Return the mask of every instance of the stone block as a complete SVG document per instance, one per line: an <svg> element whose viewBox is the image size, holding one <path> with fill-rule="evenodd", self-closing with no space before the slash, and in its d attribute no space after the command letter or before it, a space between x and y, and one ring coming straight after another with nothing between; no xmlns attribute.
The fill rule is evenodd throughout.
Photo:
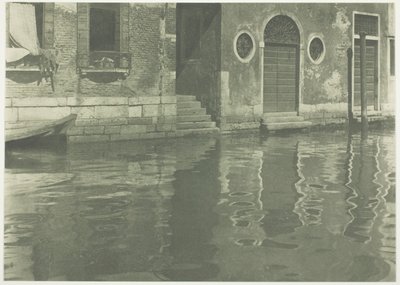
<svg viewBox="0 0 400 285"><path fill-rule="evenodd" d="M146 132L155 132L156 130L156 125L146 125Z"/></svg>
<svg viewBox="0 0 400 285"><path fill-rule="evenodd" d="M83 135L84 131L84 127L77 126L73 126L73 127L68 128L67 133L67 135Z"/></svg>
<svg viewBox="0 0 400 285"><path fill-rule="evenodd" d="M18 119L21 120L55 120L60 119L70 114L71 112L71 108L69 107L22 107L18 108Z"/></svg>
<svg viewBox="0 0 400 285"><path fill-rule="evenodd" d="M158 116L158 111L159 105L144 105L143 108L143 117L149 117Z"/></svg>
<svg viewBox="0 0 400 285"><path fill-rule="evenodd" d="M127 134L138 133L142 133L146 132L146 125L123 125L125 126L121 126L121 135Z"/></svg>
<svg viewBox="0 0 400 285"><path fill-rule="evenodd" d="M110 141L114 141L129 140L133 140L140 139L143 134L139 133L132 133L128 134L111 134L110 137Z"/></svg>
<svg viewBox="0 0 400 285"><path fill-rule="evenodd" d="M128 103L128 98L126 97L69 97L67 100L67 104L71 106L103 106L122 105L127 105Z"/></svg>
<svg viewBox="0 0 400 285"><path fill-rule="evenodd" d="M139 97L130 97L129 100L129 105L149 105L160 104L160 96L141 96Z"/></svg>
<svg viewBox="0 0 400 285"><path fill-rule="evenodd" d="M12 105L18 107L49 107L66 106L67 98L65 97L29 97L25 98L12 98Z"/></svg>
<svg viewBox="0 0 400 285"><path fill-rule="evenodd" d="M95 114L96 118L102 118L121 117L128 117L128 107L126 106L95 106Z"/></svg>
<svg viewBox="0 0 400 285"><path fill-rule="evenodd" d="M68 141L72 143L81 143L98 142L102 142L111 140L109 135L79 135L77 136L68 136Z"/></svg>
<svg viewBox="0 0 400 285"><path fill-rule="evenodd" d="M141 138L144 139L155 139L162 138L166 137L166 134L163 132L154 132L150 133L146 133L141 135Z"/></svg>
<svg viewBox="0 0 400 285"><path fill-rule="evenodd" d="M160 123L175 124L177 121L177 116L160 116L159 118L158 116L158 121L156 122Z"/></svg>
<svg viewBox="0 0 400 285"><path fill-rule="evenodd" d="M12 105L12 99L10 98L5 98L5 107L11 107Z"/></svg>
<svg viewBox="0 0 400 285"><path fill-rule="evenodd" d="M175 115L175 117L177 113L177 109L176 104L166 104L162 105L162 115L165 116L171 116Z"/></svg>
<svg viewBox="0 0 400 285"><path fill-rule="evenodd" d="M105 126L104 133L105 134L119 134L121 130L121 126Z"/></svg>
<svg viewBox="0 0 400 285"><path fill-rule="evenodd" d="M99 119L98 120L98 124L101 125L107 126L110 125L124 125L128 124L128 118L101 118Z"/></svg>
<svg viewBox="0 0 400 285"><path fill-rule="evenodd" d="M104 132L104 126L86 126L88 127L84 127L84 134L92 135L95 134L103 134Z"/></svg>
<svg viewBox="0 0 400 285"><path fill-rule="evenodd" d="M128 123L134 125L149 125L153 124L153 121L151 117L143 117L141 118L130 118L128 119Z"/></svg>
<svg viewBox="0 0 400 285"><path fill-rule="evenodd" d="M5 108L5 121L17 121L18 119L18 108Z"/></svg>
<svg viewBox="0 0 400 285"><path fill-rule="evenodd" d="M130 117L142 117L142 106L132 106L128 107L129 118Z"/></svg>
<svg viewBox="0 0 400 285"><path fill-rule="evenodd" d="M99 124L99 120L95 119L77 119L75 122L75 126L90 126L97 125Z"/></svg>
<svg viewBox="0 0 400 285"><path fill-rule="evenodd" d="M78 115L77 119L84 119L95 118L95 107L71 107L71 113L73 113Z"/></svg>
<svg viewBox="0 0 400 285"><path fill-rule="evenodd" d="M175 104L176 102L176 96L161 96L161 103L164 104Z"/></svg>
<svg viewBox="0 0 400 285"><path fill-rule="evenodd" d="M157 124L156 127L157 131L160 132L165 132L172 131L172 125L170 124Z"/></svg>

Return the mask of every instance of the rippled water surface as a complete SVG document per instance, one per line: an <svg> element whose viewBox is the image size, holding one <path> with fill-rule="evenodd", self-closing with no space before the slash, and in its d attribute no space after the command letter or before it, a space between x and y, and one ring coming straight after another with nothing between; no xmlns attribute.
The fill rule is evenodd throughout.
<svg viewBox="0 0 400 285"><path fill-rule="evenodd" d="M5 189L5 206L4 271L6 280L82 280L105 281L213 280L236 281L395 281L395 144L394 131L370 133L368 139L363 140L357 135L349 136L344 132L331 132L275 136L262 139L255 135L229 136L218 138L115 143L110 144L72 145L64 149L27 149L15 148L6 150Z"/></svg>

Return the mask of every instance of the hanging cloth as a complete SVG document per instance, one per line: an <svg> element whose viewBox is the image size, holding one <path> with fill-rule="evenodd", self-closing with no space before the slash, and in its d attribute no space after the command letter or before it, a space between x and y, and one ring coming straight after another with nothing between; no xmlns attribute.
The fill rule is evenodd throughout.
<svg viewBox="0 0 400 285"><path fill-rule="evenodd" d="M10 20L9 24L10 38L10 43L12 47L17 48L23 48L29 51L33 55L35 56L40 54L40 48L39 41L37 35L35 8L32 4L9 3L10 7Z"/></svg>
<svg viewBox="0 0 400 285"><path fill-rule="evenodd" d="M21 48L6 48L6 54L5 59L6 57L6 63L14 62L19 60L21 59L30 53L27 49Z"/></svg>

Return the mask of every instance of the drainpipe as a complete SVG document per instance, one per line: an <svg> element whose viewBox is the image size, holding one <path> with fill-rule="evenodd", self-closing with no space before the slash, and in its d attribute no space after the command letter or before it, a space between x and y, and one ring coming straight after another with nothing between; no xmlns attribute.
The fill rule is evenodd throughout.
<svg viewBox="0 0 400 285"><path fill-rule="evenodd" d="M366 64L365 60L366 54L366 37L367 33L365 32L360 32L360 78L361 84L360 88L361 98L361 116L362 130L364 134L368 129L367 105L366 83Z"/></svg>

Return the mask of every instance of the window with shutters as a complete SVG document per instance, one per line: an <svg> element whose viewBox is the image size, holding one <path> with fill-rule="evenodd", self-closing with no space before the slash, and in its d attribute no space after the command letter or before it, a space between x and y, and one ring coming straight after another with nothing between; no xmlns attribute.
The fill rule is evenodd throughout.
<svg viewBox="0 0 400 285"><path fill-rule="evenodd" d="M131 56L129 52L129 3L78 3L77 9L78 13L78 27L77 50L77 67L79 73L84 74L91 72L120 72L127 75L131 67Z"/></svg>

